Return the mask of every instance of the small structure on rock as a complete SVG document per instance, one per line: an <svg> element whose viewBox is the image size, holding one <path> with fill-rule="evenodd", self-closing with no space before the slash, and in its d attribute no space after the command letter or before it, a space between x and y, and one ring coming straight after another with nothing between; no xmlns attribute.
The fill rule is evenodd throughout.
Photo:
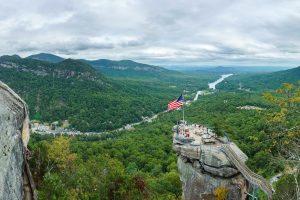
<svg viewBox="0 0 300 200"><path fill-rule="evenodd" d="M173 150L177 153L178 157L177 163L183 190L183 199L188 200L205 200L214 199L214 192L219 188L226 188L228 195L228 199L238 199L245 200L249 190L258 187L267 194L269 199L271 199L272 193L272 189L269 183L262 177L251 171L245 164L245 162L248 158L236 145L228 140L228 138L216 136L212 130L204 126L195 124L189 125L182 121L181 123L173 127L174 134L173 139Z"/></svg>

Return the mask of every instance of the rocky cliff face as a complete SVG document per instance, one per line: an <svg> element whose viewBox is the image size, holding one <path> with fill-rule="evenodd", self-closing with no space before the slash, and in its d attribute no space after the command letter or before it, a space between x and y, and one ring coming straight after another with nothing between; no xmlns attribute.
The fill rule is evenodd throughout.
<svg viewBox="0 0 300 200"><path fill-rule="evenodd" d="M208 128L201 125L194 124L190 125L183 122L173 127L174 134L173 141L173 149L177 154L178 158L177 163L179 173L182 184L183 196L184 200L216 200L219 194L224 194L228 200L246 200L246 193L249 189L249 182L241 172L234 161L236 158L238 165L242 165L248 158L235 144L228 141L228 139L216 136L213 131ZM236 157L231 157L227 155L229 150L234 152Z"/></svg>
<svg viewBox="0 0 300 200"><path fill-rule="evenodd" d="M199 162L195 161L193 162L183 157L179 156L178 159L177 164L180 175L180 179L182 183L183 195L183 199L188 200L216 200L215 195L213 194L216 189L222 187L226 188L228 193L227 199L232 200L241 200L246 199L245 193L243 193L247 191L247 182L242 175L238 173L230 178L222 176L217 175L204 170L203 166L201 166ZM214 168L213 166L209 168Z"/></svg>
<svg viewBox="0 0 300 200"><path fill-rule="evenodd" d="M27 108L23 100L17 95L6 85L0 81L0 187L0 199L10 200L23 199L29 199L34 196L30 186L30 172L26 163L24 154L29 138L29 122Z"/></svg>

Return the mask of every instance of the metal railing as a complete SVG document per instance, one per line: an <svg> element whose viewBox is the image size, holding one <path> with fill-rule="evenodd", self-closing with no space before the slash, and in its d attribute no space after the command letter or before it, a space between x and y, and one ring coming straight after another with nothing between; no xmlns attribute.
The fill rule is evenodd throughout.
<svg viewBox="0 0 300 200"><path fill-rule="evenodd" d="M250 170L240 158L232 149L229 144L223 144L222 147L223 152L225 153L230 160L237 168L250 183L258 187L266 193L269 199L273 198L272 197L272 188L270 184L261 176L257 174Z"/></svg>

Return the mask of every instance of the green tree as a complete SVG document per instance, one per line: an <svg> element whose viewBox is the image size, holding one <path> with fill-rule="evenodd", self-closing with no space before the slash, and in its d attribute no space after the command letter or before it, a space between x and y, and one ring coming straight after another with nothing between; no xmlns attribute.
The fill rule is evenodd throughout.
<svg viewBox="0 0 300 200"><path fill-rule="evenodd" d="M289 172L293 174L294 180L294 185L297 199L300 199L300 186L298 180L300 169L300 114L300 89L299 85L296 85L285 83L282 87L275 92L277 93L266 93L264 97L273 102L279 108L278 111L270 113L268 116L268 123L270 131L271 136L273 140L273 151L279 151L279 156L285 163L287 167Z"/></svg>

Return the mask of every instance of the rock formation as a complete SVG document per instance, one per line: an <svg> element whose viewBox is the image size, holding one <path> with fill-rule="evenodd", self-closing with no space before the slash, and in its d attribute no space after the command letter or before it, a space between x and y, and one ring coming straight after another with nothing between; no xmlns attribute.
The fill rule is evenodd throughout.
<svg viewBox="0 0 300 200"><path fill-rule="evenodd" d="M244 163L248 158L235 144L230 142L225 138L218 137L209 129L200 125L192 125L180 124L173 127L174 134L173 145L173 150L177 153L178 157L177 165L182 185L183 195L183 199L188 200L212 200L216 199L214 193L222 188L227 194L227 199L234 200L245 200L248 192L252 186L261 188L271 199L272 193L270 185L260 176L252 172Z"/></svg>
<svg viewBox="0 0 300 200"><path fill-rule="evenodd" d="M27 146L29 139L29 120L27 106L23 100L5 84L0 81L0 186L0 199L10 200L29 199L36 199L34 185L26 158Z"/></svg>
<svg viewBox="0 0 300 200"><path fill-rule="evenodd" d="M218 188L223 187L227 189L228 194L227 199L234 200L243 200L247 198L245 193L248 189L246 179L239 173L231 177L225 177L213 174L206 171L201 167L199 163L193 164L182 157L178 157L177 165L180 174L180 178L182 183L183 195L183 199L188 200L215 200L214 192Z"/></svg>

